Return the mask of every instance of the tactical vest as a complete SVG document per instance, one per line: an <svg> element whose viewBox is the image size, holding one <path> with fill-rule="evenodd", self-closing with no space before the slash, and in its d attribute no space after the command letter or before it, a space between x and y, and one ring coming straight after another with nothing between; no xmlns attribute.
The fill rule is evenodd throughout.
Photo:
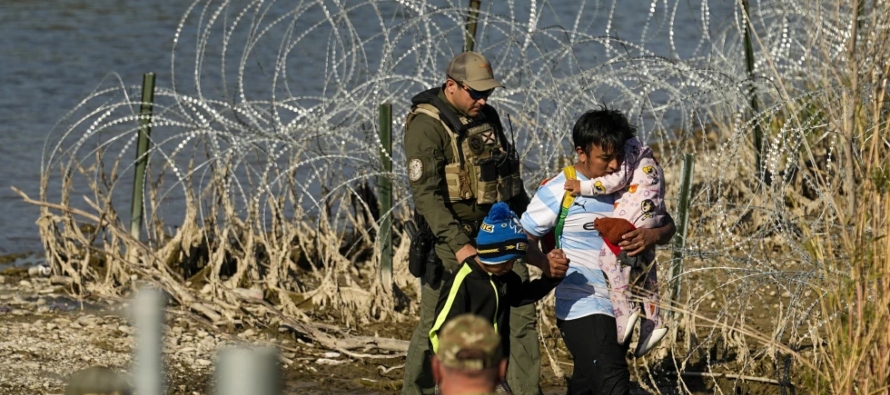
<svg viewBox="0 0 890 395"><path fill-rule="evenodd" d="M520 163L514 150L506 143L497 114L486 106L482 113L486 116L482 121L476 120L459 115L443 103L418 103L406 119L406 129L412 120L419 114L424 114L442 122L450 138L453 155L453 160L445 166L448 199L453 202L475 199L477 204L491 204L501 201L507 201L521 193L523 186L519 175Z"/></svg>

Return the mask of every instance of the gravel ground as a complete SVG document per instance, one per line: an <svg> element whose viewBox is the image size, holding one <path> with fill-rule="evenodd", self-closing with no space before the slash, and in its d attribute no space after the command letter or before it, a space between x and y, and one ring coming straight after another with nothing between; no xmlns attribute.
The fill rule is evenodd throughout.
<svg viewBox="0 0 890 395"><path fill-rule="evenodd" d="M79 302L66 297L62 288L51 285L48 279L0 276L0 394L64 394L68 378L75 372L94 366L104 366L121 373L130 380L135 328L128 322L127 303ZM200 394L212 392L212 377L217 351L227 346L246 343L278 346L280 350L284 393L319 394L357 393L364 394L392 393L397 390L401 369L386 369L403 362L398 359L366 362L347 359L339 354L317 348L278 330L243 328L237 331L223 332L204 326L188 317L168 314L164 344L168 394Z"/></svg>

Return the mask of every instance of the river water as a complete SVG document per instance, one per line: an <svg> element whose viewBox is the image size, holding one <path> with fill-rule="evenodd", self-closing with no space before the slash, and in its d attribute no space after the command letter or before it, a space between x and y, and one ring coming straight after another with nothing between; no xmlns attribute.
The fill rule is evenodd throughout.
<svg viewBox="0 0 890 395"><path fill-rule="evenodd" d="M15 186L34 198L38 196L41 162L46 137L60 119L106 79L119 79L128 85L139 85L144 72L156 72L158 86L170 86L170 61L176 27L189 5L187 1L161 0L126 1L116 0L0 0L0 130L0 244L0 254L40 251L41 244L35 223L40 210L27 204L9 188ZM610 34L632 42L643 42L650 51L669 58L682 58L702 55L701 40L703 29L718 31L733 22L733 0L718 0L705 3L708 28L702 28L702 0L614 1L534 1L514 0L512 11L508 1L491 2L483 0L483 8L506 15L514 14L517 21L527 21L533 3L540 18L538 26L560 25L567 27L579 24L579 29L591 34L604 35L608 25ZM306 89L311 90L323 77L311 61L300 64ZM381 8L383 13L396 13L401 6L395 2ZM432 5L447 6L452 2L430 1ZM351 20L363 21L362 15L352 15ZM282 7L292 7L291 2L277 2ZM609 21L608 14L614 6L614 17ZM582 5L584 18L577 18ZM674 46L670 46L671 29Z"/></svg>

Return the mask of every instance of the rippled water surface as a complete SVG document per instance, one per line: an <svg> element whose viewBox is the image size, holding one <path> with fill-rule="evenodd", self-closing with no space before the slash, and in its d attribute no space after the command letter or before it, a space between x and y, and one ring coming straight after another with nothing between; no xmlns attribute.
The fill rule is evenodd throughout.
<svg viewBox="0 0 890 395"><path fill-rule="evenodd" d="M58 120L105 79L121 79L126 85L138 85L144 72L155 71L159 85L170 86L170 62L173 34L189 2L166 0L123 1L119 0L1 0L0 5L0 87L0 167L0 254L38 250L42 247L34 224L39 213L38 208L24 203L9 187L14 185L35 199L38 194L41 157L46 136ZM635 42L644 41L650 50L667 57L684 57L700 53L702 2L693 0L686 2L670 2L667 12L663 9L666 2L620 1L615 4L615 16L610 22L606 16L614 4L610 1L585 2L586 13L604 17L579 21L579 29L605 35L606 26L611 26L611 34ZM560 24L568 26L575 24L580 2L570 1L536 2L542 26ZM711 29L715 30L731 21L733 1L721 0L708 3ZM323 80L319 68L307 61L305 65L305 88L311 90L315 82ZM516 0L514 12L518 20L528 20L530 2ZM639 27L644 25L653 3L657 9L644 38ZM677 3L673 24L674 52L669 42L669 17L674 8ZM504 1L493 4L493 12L509 13ZM352 20L361 21L361 16L352 16ZM290 3L279 2L284 8Z"/></svg>

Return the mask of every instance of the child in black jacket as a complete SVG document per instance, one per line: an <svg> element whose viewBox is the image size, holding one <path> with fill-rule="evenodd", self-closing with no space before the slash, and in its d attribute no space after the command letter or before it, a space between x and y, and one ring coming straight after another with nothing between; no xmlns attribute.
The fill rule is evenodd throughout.
<svg viewBox="0 0 890 395"><path fill-rule="evenodd" d="M430 333L431 348L435 354L438 350L438 331L452 318L462 314L469 313L483 317L493 323L495 329L501 336L502 355L509 356L509 307L533 303L547 295L560 281L546 277L524 283L512 269L515 261L524 256L528 246L528 240L516 216L505 203L495 203L482 223L476 241L477 255L466 259L455 273L445 280L436 309L436 317Z"/></svg>

